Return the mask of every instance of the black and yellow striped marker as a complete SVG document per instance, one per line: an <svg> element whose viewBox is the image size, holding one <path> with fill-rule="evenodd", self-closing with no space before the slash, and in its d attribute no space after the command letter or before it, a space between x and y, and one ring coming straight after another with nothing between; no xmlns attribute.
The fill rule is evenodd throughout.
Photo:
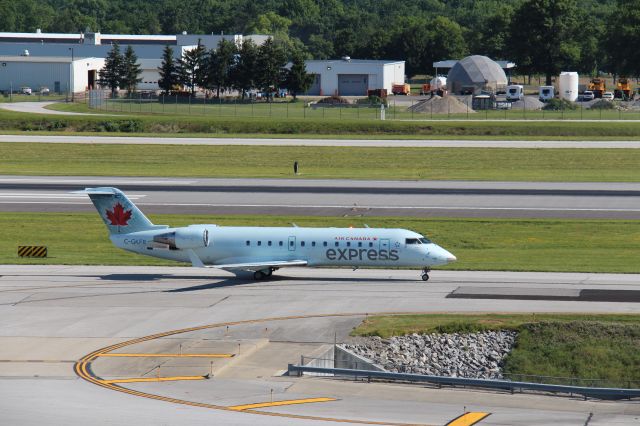
<svg viewBox="0 0 640 426"><path fill-rule="evenodd" d="M47 246L18 246L18 257L37 257L42 258L47 257Z"/></svg>

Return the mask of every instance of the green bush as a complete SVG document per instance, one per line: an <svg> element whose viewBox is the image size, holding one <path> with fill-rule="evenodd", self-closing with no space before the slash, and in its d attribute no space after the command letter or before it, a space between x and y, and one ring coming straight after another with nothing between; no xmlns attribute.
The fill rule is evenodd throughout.
<svg viewBox="0 0 640 426"><path fill-rule="evenodd" d="M565 99L554 99L549 100L543 108L545 110L552 110L556 111L565 110L575 110L579 107L576 104Z"/></svg>
<svg viewBox="0 0 640 426"><path fill-rule="evenodd" d="M605 100L599 100L591 105L588 109L607 110L611 110L618 109L616 104L612 102Z"/></svg>

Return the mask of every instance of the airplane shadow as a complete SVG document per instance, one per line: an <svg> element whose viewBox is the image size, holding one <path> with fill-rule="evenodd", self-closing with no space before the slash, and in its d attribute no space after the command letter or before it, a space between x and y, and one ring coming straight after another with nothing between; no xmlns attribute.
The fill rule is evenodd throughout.
<svg viewBox="0 0 640 426"><path fill-rule="evenodd" d="M349 283L356 284L365 281L369 283L395 283L393 282L402 283L410 282L413 280L397 280L381 278L369 278L365 280L354 278L336 278L334 277L329 279L320 277L295 277L274 275L269 278L257 281L248 277L230 277L219 282L200 285L196 286L167 290L164 292L174 293L194 291L248 285L254 285L278 283L287 283L292 286L311 285L330 282L333 283Z"/></svg>

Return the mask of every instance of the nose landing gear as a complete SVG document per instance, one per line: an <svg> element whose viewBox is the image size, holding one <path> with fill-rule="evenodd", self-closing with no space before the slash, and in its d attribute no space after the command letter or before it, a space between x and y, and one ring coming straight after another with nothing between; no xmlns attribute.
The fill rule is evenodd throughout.
<svg viewBox="0 0 640 426"><path fill-rule="evenodd" d="M422 272L421 277L423 281L428 281L429 279L429 274L427 274L431 271L429 268L425 267Z"/></svg>

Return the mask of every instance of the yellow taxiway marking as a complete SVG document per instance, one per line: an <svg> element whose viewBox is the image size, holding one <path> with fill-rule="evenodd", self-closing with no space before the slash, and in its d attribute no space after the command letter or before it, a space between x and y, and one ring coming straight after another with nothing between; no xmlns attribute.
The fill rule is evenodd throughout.
<svg viewBox="0 0 640 426"><path fill-rule="evenodd" d="M203 376L175 376L173 377L161 377L139 378L116 379L110 380L100 380L100 382L105 384L124 383L147 382L156 382L171 381L194 380L203 380L207 378Z"/></svg>
<svg viewBox="0 0 640 426"><path fill-rule="evenodd" d="M336 401L335 398L320 397L321 398L313 398L290 400L285 400L269 402L256 403L243 405L229 406L228 409L236 411L241 411L259 408L271 407L289 405L301 404Z"/></svg>
<svg viewBox="0 0 640 426"><path fill-rule="evenodd" d="M482 412L468 412L454 419L450 422L445 425L448 426L471 426L476 424L485 418L490 415L490 413Z"/></svg>
<svg viewBox="0 0 640 426"><path fill-rule="evenodd" d="M97 355L99 357L193 357L216 358L230 358L235 356L235 354L161 354L139 353L102 353Z"/></svg>

